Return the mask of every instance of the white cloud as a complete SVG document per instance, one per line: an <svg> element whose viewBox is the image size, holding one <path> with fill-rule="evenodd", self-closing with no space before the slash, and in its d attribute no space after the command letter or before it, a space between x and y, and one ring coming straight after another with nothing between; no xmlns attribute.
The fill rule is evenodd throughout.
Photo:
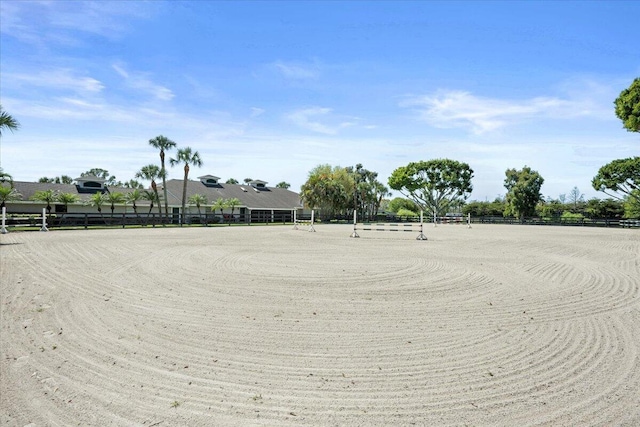
<svg viewBox="0 0 640 427"><path fill-rule="evenodd" d="M595 113L592 103L584 100L579 101L549 97L539 97L523 100L508 100L493 98L477 97L466 91L443 91L434 95L414 96L401 103L400 106L414 108L422 119L433 126L440 128L466 128L477 134L493 131L506 126L512 123L539 117L560 119L591 115Z"/></svg>
<svg viewBox="0 0 640 427"><path fill-rule="evenodd" d="M278 61L272 64L279 72L287 78L292 79L299 80L314 79L319 77L320 73L319 68L317 64L310 65L297 63L287 63L280 61Z"/></svg>
<svg viewBox="0 0 640 427"><path fill-rule="evenodd" d="M83 76L73 70L67 69L49 69L31 73L7 73L3 75L4 84L15 86L24 85L24 84L37 87L42 87L50 89L61 89L70 90L83 93L97 93L102 91L105 86L98 80L91 77Z"/></svg>
<svg viewBox="0 0 640 427"><path fill-rule="evenodd" d="M83 33L95 34L107 38L117 38L128 32L132 20L139 19L148 19L156 5L152 2L61 1L2 1L0 5L1 28L2 33L26 43L42 48L53 44L72 45L82 44Z"/></svg>
<svg viewBox="0 0 640 427"><path fill-rule="evenodd" d="M328 117L332 111L332 109L323 107L312 107L292 112L286 115L286 118L301 128L322 134L333 135L337 134L339 130L347 127L354 126L353 122L344 121L335 125L326 125L317 120L320 117Z"/></svg>
<svg viewBox="0 0 640 427"><path fill-rule="evenodd" d="M131 88L150 95L159 100L165 101L169 101L175 97L174 93L169 89L161 85L155 83L143 73L132 73L128 71L121 65L117 64L113 64L112 67L125 81L127 86Z"/></svg>

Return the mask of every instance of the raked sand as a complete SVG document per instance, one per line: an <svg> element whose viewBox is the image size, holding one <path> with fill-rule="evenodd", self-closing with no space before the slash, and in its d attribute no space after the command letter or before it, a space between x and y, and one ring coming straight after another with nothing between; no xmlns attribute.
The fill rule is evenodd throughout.
<svg viewBox="0 0 640 427"><path fill-rule="evenodd" d="M316 233L292 230L291 226L94 230L9 233L0 237L1 299L0 422L2 426L465 426L640 426L640 230L490 225L425 227L428 241L415 241L416 233L362 232L360 239L350 238L350 226L318 225Z"/></svg>

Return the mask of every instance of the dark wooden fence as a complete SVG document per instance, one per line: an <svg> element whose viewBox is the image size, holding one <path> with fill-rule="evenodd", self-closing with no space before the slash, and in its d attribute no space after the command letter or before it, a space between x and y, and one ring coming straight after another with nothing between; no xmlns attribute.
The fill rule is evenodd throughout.
<svg viewBox="0 0 640 427"><path fill-rule="evenodd" d="M174 225L181 225L181 219L180 214L170 214L168 218L155 213L144 213L136 214L132 213L122 214L71 213L67 214L52 214L47 216L47 228L64 228L115 227L139 226L148 227L155 227L169 224ZM274 211L273 213L264 211L252 211L245 214L228 214L212 213L194 214L190 213L185 215L183 225L188 226L205 226L242 224L249 225L254 224L293 223L292 213L287 211ZM42 215L30 214L11 213L6 216L6 228L42 227Z"/></svg>

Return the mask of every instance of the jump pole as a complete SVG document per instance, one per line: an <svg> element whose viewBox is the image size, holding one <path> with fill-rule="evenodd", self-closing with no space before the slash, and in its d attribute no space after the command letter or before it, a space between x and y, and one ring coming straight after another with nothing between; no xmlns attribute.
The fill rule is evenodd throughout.
<svg viewBox="0 0 640 427"><path fill-rule="evenodd" d="M358 238L360 237L357 232L356 230L357 218L357 212L354 208L353 219L353 233L349 236L353 238Z"/></svg>
<svg viewBox="0 0 640 427"><path fill-rule="evenodd" d="M315 211L313 208L311 211L311 218L310 225L308 231L311 232L316 232L315 228L314 227L314 215ZM294 210L294 230L298 230L297 211L298 210Z"/></svg>
<svg viewBox="0 0 640 427"><path fill-rule="evenodd" d="M1 225L0 234L7 234L8 232L5 225L6 217L6 207L2 207L2 214Z"/></svg>
<svg viewBox="0 0 640 427"><path fill-rule="evenodd" d="M42 213L42 226L40 230L44 232L49 231L46 225L46 208L43 208Z"/></svg>
<svg viewBox="0 0 640 427"><path fill-rule="evenodd" d="M418 236L417 238L416 236L416 240L427 240L427 237L424 235L423 230L423 212L421 209L420 214L420 232Z"/></svg>
<svg viewBox="0 0 640 427"><path fill-rule="evenodd" d="M467 220L467 227L468 229L472 228L471 226L470 213L468 213Z"/></svg>

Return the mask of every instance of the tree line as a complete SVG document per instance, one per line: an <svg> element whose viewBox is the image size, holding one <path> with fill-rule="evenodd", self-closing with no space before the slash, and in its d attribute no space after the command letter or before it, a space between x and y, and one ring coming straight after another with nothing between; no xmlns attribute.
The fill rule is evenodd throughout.
<svg viewBox="0 0 640 427"><path fill-rule="evenodd" d="M577 200L573 209L566 209L562 200L544 200L540 190L545 180L540 174L526 165L521 169L506 169L504 187L508 190L503 201L466 203L472 191L473 170L468 164L450 159L435 159L410 163L394 170L388 181L389 188L400 192L419 209L437 215L442 215L448 211L464 209L468 212L500 212L506 216L524 217L537 215L556 215L562 208L563 214L576 214ZM325 218L346 215L356 209L362 217L376 216L391 190L377 179L378 173L364 168L362 164L343 168L322 163L311 170L307 180L301 187L301 198L308 208L319 209L321 218ZM622 203L623 215L631 218L640 217L640 156L612 161L601 167L591 182L593 188L606 194ZM164 216L168 219L165 152L176 148L176 143L161 135L150 140L148 144L159 150L160 165L150 164L141 168L134 177L150 181L153 196L146 194L152 204L157 203L159 215L163 216L161 200L155 180L163 179ZM615 101L615 113L627 131L640 133L640 78L635 78L629 88L623 90ZM182 165L184 170L182 204L182 213L185 209L187 180L191 166L202 167L202 160L198 152L187 147L178 149L176 157L168 159L171 166ZM609 214L617 212L621 207L610 200L602 202L588 201L583 213L594 214ZM93 169L86 172L106 179L108 184L119 184L138 190L143 186L135 179L122 184L103 169ZM0 107L0 136L5 128L14 132L20 124ZM10 188L0 185L0 199L3 203L19 196ZM64 175L54 178L41 177L41 182L56 182L67 183L71 178ZM0 169L0 180L4 183L11 180L11 176ZM50 211L50 195L39 195L46 202ZM288 189L289 184L282 182L277 185ZM112 212L114 200L118 196L111 196ZM236 179L230 179L227 183L237 183Z"/></svg>

